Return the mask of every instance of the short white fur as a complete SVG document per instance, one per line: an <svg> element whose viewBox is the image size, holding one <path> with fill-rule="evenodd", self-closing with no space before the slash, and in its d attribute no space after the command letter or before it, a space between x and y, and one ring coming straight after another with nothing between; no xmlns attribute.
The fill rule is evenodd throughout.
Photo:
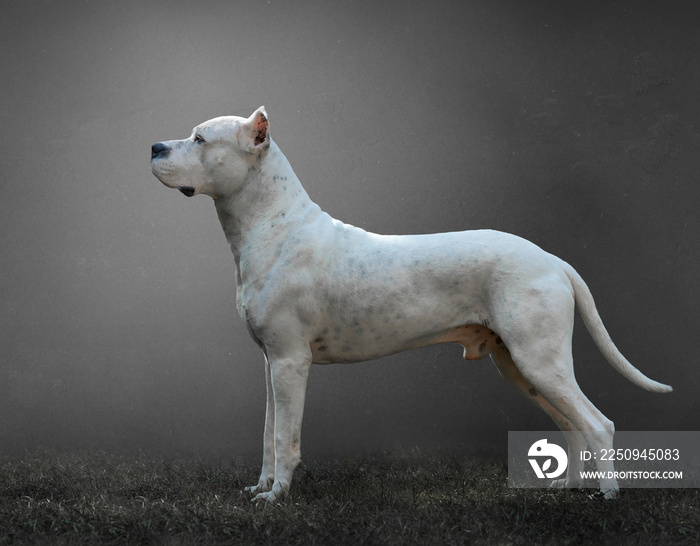
<svg viewBox="0 0 700 546"><path fill-rule="evenodd" d="M308 373L311 363L358 362L437 343L461 343L467 360L491 357L502 376L553 419L568 439L570 464L566 476L553 485L570 487L578 485L582 463L576 455L587 446L597 451L613 447L614 425L581 392L574 376L571 344L575 304L602 354L625 378L651 392L670 392L672 388L645 377L616 349L601 320L587 285L570 265L520 237L488 230L405 236L376 235L333 219L312 202L283 154L270 137L269 120L262 106L248 118L222 116L199 125L188 139L154 144L151 165L153 174L166 186L179 189L187 195L205 194L212 197L236 263L237 309L266 358L267 402L262 470L258 483L249 488L257 500L273 501L288 492L294 471L301 460L301 428ZM605 498L615 498L619 489L616 479L600 479L600 491ZM613 461L596 461L598 471L613 470Z"/></svg>

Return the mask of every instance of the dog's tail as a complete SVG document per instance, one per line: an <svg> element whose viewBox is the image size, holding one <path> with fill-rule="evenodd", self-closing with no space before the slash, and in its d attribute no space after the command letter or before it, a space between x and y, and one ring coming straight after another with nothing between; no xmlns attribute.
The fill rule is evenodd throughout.
<svg viewBox="0 0 700 546"><path fill-rule="evenodd" d="M632 365L621 353L614 344L602 321L596 307L590 290L579 274L570 266L566 264L565 271L571 282L575 293L575 301L585 325L602 354L617 371L632 383L648 391L660 393L667 393L673 390L671 386L660 383L649 378Z"/></svg>

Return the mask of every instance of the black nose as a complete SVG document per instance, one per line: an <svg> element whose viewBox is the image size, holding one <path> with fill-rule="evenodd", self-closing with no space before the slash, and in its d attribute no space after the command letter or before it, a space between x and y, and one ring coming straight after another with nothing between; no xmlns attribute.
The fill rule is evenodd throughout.
<svg viewBox="0 0 700 546"><path fill-rule="evenodd" d="M163 143L155 143L152 147L151 159L162 158L167 157L171 151L170 147Z"/></svg>

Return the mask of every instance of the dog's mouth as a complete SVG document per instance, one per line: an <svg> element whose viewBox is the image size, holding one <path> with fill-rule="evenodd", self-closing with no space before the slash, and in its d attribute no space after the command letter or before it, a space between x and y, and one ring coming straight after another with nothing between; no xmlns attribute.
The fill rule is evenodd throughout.
<svg viewBox="0 0 700 546"><path fill-rule="evenodd" d="M187 197L192 197L195 193L195 188L190 186L180 186L176 188Z"/></svg>

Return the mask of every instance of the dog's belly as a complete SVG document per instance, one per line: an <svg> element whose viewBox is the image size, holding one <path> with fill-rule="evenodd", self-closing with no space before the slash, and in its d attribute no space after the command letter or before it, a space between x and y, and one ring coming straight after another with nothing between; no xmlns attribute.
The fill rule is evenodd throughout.
<svg viewBox="0 0 700 546"><path fill-rule="evenodd" d="M435 344L446 343L458 343L464 348L463 357L467 360L478 360L486 357L501 347L505 347L504 342L496 332L480 324L468 324L435 334L406 339L399 335L392 335L386 340L382 334L370 333L368 337L354 336L354 339L338 336L338 339L326 338L322 335L316 338L310 345L312 356L312 362L318 364L359 362L374 359L412 349ZM331 331L327 330L326 335Z"/></svg>
<svg viewBox="0 0 700 546"><path fill-rule="evenodd" d="M458 279L433 272L423 275L418 271L407 272L396 269L394 277L385 276L382 282L369 275L369 280L359 280L344 286L329 286L319 292L309 309L316 309L313 332L310 344L314 363L320 363L364 361L436 343L458 342L469 348L468 353L473 358L480 358L479 347L483 342L471 338L487 331L487 327L475 328L464 326L489 323L489 313L477 280L469 277Z"/></svg>

